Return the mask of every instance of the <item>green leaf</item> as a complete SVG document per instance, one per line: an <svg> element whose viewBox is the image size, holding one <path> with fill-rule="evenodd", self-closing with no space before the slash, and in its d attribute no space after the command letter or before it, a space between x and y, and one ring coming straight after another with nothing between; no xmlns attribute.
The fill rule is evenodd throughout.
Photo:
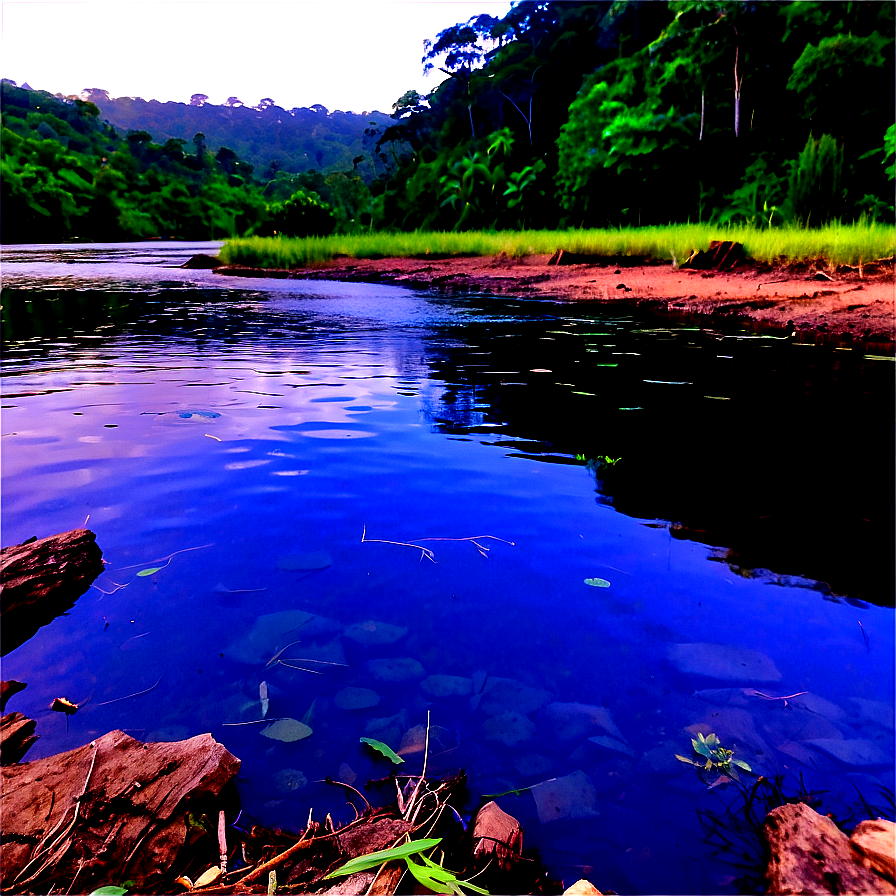
<svg viewBox="0 0 896 896"><path fill-rule="evenodd" d="M429 870L432 877L447 884L460 888L466 888L476 893L488 895L488 891L473 884L463 879L458 879L454 873L446 869L434 862L426 856L420 854L420 857ZM407 862L410 868L411 862L410 858Z"/></svg>
<svg viewBox="0 0 896 896"><path fill-rule="evenodd" d="M604 588L610 587L610 582L602 578L586 578L584 581L585 584L590 586Z"/></svg>
<svg viewBox="0 0 896 896"><path fill-rule="evenodd" d="M711 746L718 746L720 743L719 739L715 733L711 733L705 738L705 742Z"/></svg>
<svg viewBox="0 0 896 896"><path fill-rule="evenodd" d="M149 576L154 574L162 569L162 567L152 567L139 571L136 575L139 577L144 577Z"/></svg>
<svg viewBox="0 0 896 896"><path fill-rule="evenodd" d="M89 896L124 896L128 891L126 888L114 885L108 885L99 888L93 891Z"/></svg>
<svg viewBox="0 0 896 896"><path fill-rule="evenodd" d="M415 840L401 846L391 848L356 857L338 869L326 875L325 879L348 875L378 867L386 862L398 859L405 859L409 856L434 847L441 843L441 838L433 839Z"/></svg>
<svg viewBox="0 0 896 896"><path fill-rule="evenodd" d="M390 760L395 764L400 764L404 762L404 759L398 756L392 749L382 742L368 737L361 737L360 742L366 744Z"/></svg>
<svg viewBox="0 0 896 896"><path fill-rule="evenodd" d="M705 742L701 740L692 739L692 745L695 752L704 757L710 757L711 751Z"/></svg>
<svg viewBox="0 0 896 896"><path fill-rule="evenodd" d="M749 772L752 772L752 769L750 765L742 760L735 759L731 760L732 764L733 764L742 769Z"/></svg>
<svg viewBox="0 0 896 896"><path fill-rule="evenodd" d="M676 753L674 757L683 762L691 765L700 766L700 764L693 761L692 759L684 757Z"/></svg>
<svg viewBox="0 0 896 896"><path fill-rule="evenodd" d="M431 875L426 867L419 865L408 858L406 862L408 869L418 882L432 892L439 894L457 894L459 891L456 885L452 887L444 882L438 880Z"/></svg>

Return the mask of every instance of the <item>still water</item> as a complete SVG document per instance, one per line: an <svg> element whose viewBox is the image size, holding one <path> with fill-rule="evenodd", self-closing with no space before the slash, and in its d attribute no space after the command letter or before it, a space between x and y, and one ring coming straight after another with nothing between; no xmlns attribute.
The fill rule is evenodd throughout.
<svg viewBox="0 0 896 896"><path fill-rule="evenodd" d="M727 893L757 886L750 831L738 830L729 849L708 838L699 813L721 819L738 794L731 785L707 789L675 754L691 756L691 736L712 731L759 775L784 774L784 790L824 790L822 809L842 820L865 817L862 801L893 817L893 359L679 326L592 304L437 294L379 285L226 278L176 266L214 244L153 244L6 248L3 260L2 539L4 546L88 524L104 553L106 571L74 607L4 658L2 676L29 682L10 706L39 721L32 759L76 747L115 727L144 740L178 739L209 731L240 758L241 828L255 822L299 830L309 816L353 817L327 776L356 784L386 776L393 766L358 740L370 736L401 752L412 772L421 765L419 727L431 716L430 774L466 769L472 813L482 795L518 791L499 798L558 879L591 878L599 888L634 893ZM278 741L265 720L297 719L312 732L298 741ZM59 695L83 705L69 720L46 707Z"/></svg>

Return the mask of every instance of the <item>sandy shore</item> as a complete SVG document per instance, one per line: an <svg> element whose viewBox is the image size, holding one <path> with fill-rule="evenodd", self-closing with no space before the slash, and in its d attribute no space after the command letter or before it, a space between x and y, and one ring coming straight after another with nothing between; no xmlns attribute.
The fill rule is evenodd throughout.
<svg viewBox="0 0 896 896"><path fill-rule="evenodd" d="M814 265L780 268L749 266L726 272L677 269L668 264L628 266L600 264L548 265L549 256L531 256L521 259L490 257L371 259L340 258L318 267L292 270L264 270L236 267L218 267L218 274L391 283L416 288L553 298L566 301L630 303L676 319L688 319L708 327L745 327L754 331L793 332L795 340L858 347L868 351L894 354L894 271L892 262L866 265L861 271L849 268L821 271Z"/></svg>

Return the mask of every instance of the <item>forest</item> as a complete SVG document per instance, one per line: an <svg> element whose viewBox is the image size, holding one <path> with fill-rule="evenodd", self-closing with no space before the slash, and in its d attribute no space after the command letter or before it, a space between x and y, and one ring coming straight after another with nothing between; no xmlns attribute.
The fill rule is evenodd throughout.
<svg viewBox="0 0 896 896"><path fill-rule="evenodd" d="M483 15L449 26L426 42L422 64L450 76L426 97L410 90L394 102L391 115L331 113L322 106L286 111L269 99L247 108L234 96L222 107L195 93L189 105L112 98L98 87L68 98L2 83L4 242L164 237L209 238L250 235L622 227L693 222L727 225L817 227L836 221L894 222L894 4L870 2L705 2L701 0L576 2L519 0L502 19Z"/></svg>

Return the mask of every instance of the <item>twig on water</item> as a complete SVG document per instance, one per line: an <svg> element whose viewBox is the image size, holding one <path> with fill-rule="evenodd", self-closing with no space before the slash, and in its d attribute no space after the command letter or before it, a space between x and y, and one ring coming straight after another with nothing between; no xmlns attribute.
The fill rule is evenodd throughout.
<svg viewBox="0 0 896 896"><path fill-rule="evenodd" d="M774 701L780 700L784 702L785 708L789 706L787 700L809 693L808 691L797 692L793 694L784 696L770 696L758 691L754 689L746 689L744 693L748 696L754 696L761 697L767 700Z"/></svg>
<svg viewBox="0 0 896 896"><path fill-rule="evenodd" d="M144 566L155 563L159 563L167 561L169 564L173 557L181 553L208 548L213 546L213 543L204 545L178 550L167 556L143 563L139 563L124 567L119 567L120 570L125 570L135 568L139 566Z"/></svg>
<svg viewBox="0 0 896 896"><path fill-rule="evenodd" d="M490 548L480 542L486 539L498 541L508 545L515 546L514 542L490 535L481 535L466 537L424 537L413 539L407 542L400 542L388 540L374 539L366 537L366 524L362 532L361 542L372 542L411 547L421 551L421 561L424 557L436 563L433 551L416 543L423 541L440 541L469 542L473 544L482 556L487 558Z"/></svg>
<svg viewBox="0 0 896 896"><path fill-rule="evenodd" d="M866 645L866 649L870 652L870 641L862 623L859 619L858 623L861 630Z"/></svg>
<svg viewBox="0 0 896 896"><path fill-rule="evenodd" d="M127 695L97 704L96 707L108 705L148 693L156 688L161 681L163 676L161 676L154 685L144 690Z"/></svg>

